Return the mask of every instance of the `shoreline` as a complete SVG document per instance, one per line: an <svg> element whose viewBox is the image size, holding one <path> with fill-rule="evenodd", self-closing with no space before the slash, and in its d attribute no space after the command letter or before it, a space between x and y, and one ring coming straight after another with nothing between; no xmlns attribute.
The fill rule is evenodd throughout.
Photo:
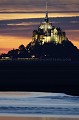
<svg viewBox="0 0 79 120"><path fill-rule="evenodd" d="M79 118L73 117L75 118L69 117L65 117L63 116L64 117L60 117L54 116L56 117L43 116L37 116L39 117L35 116L37 117L31 116L0 116L0 120L79 120Z"/></svg>

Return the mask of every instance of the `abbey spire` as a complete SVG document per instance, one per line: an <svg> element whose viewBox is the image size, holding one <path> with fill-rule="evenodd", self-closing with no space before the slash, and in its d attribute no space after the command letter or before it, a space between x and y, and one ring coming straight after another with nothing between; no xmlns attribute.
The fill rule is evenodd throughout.
<svg viewBox="0 0 79 120"><path fill-rule="evenodd" d="M45 22L49 22L48 13L48 6L46 1L46 11Z"/></svg>

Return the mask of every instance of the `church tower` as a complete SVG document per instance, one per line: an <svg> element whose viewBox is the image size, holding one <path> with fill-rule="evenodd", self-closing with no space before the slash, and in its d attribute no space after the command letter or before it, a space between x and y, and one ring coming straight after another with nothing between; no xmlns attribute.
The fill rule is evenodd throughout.
<svg viewBox="0 0 79 120"><path fill-rule="evenodd" d="M60 28L53 26L51 22L49 22L48 11L48 6L46 1L46 12L45 13L46 15L44 19L44 23L43 21L38 28L38 30L34 30L33 33L33 38L32 36L33 41L38 41L42 43L42 44L46 43L53 42L56 44L59 44L57 43L61 44L63 40L67 40L65 32L63 32Z"/></svg>

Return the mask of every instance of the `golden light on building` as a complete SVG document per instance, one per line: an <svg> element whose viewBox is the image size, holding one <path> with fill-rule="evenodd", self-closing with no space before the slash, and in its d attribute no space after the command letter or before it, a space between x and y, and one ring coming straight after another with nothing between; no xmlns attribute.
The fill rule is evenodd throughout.
<svg viewBox="0 0 79 120"><path fill-rule="evenodd" d="M46 15L44 21L45 22L42 22L38 28L38 30L34 30L33 33L33 41L36 41L41 40L42 42L42 44L50 42L55 42L53 43L59 44L57 43L61 44L63 40L67 40L65 32L61 30L61 29L54 26L53 26L51 22L49 22L49 20L47 8L47 3L46 5Z"/></svg>

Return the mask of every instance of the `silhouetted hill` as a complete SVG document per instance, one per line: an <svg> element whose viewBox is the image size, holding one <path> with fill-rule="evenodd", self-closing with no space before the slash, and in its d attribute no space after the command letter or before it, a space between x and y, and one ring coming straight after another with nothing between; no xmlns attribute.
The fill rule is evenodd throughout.
<svg viewBox="0 0 79 120"><path fill-rule="evenodd" d="M72 61L79 61L79 49L75 46L73 45L71 41L67 40L65 40L61 42L63 43L59 44L59 43L57 44L53 42L41 44L43 43L40 41L33 41L29 43L26 47L24 45L20 45L19 48L14 50L14 49L8 52L8 54L3 54L0 56L1 58L4 57L8 57L12 59L23 58L34 58L45 59L49 59L60 60L58 61L65 59Z"/></svg>
<svg viewBox="0 0 79 120"><path fill-rule="evenodd" d="M42 44L41 45L41 41L35 42L31 42L25 47L24 45L20 45L18 49L9 51L8 54L4 54L1 56L7 57L5 56L12 58L11 60L0 60L0 91L22 91L41 92L45 92L64 93L74 95L79 95L79 62L78 63L74 61L79 61L79 50L68 40L67 40L65 41L64 41L60 44L55 44L54 42ZM51 58L54 59L56 61L64 60L62 59L72 60L72 62L51 62L53 61L49 59ZM19 60L16 58L33 58L35 57L40 59L23 59ZM48 59L50 60L47 60Z"/></svg>
<svg viewBox="0 0 79 120"><path fill-rule="evenodd" d="M63 40L61 44L57 44L53 42L48 43L44 43L42 46L41 41L39 43L38 41L29 43L26 48L29 52L31 58L33 55L33 57L40 58L50 58L54 59L52 58L59 59L57 58L61 59L65 59L63 58L74 60L79 60L79 49L77 49L77 47L72 44L69 40Z"/></svg>

